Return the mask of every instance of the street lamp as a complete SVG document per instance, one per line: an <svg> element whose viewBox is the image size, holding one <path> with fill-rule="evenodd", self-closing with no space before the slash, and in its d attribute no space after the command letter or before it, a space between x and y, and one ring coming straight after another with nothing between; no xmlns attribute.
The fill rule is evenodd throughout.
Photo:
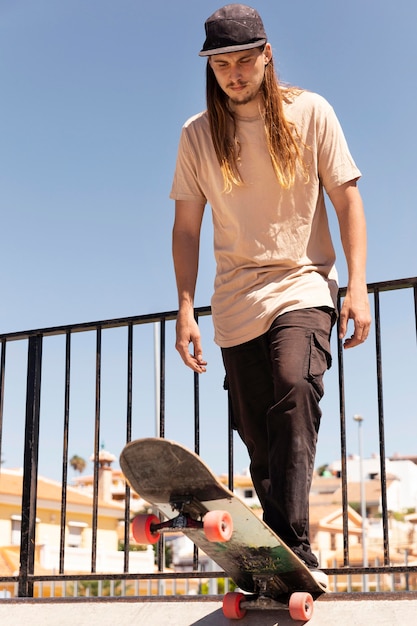
<svg viewBox="0 0 417 626"><path fill-rule="evenodd" d="M362 539L363 561L363 566L368 567L368 559L366 545L366 505L365 486L363 468L362 432L362 425L364 418L360 415L354 415L353 420L358 423L358 434L359 452L360 474L360 494L361 506L362 528ZM364 581L363 590L367 592L367 576L362 577Z"/></svg>

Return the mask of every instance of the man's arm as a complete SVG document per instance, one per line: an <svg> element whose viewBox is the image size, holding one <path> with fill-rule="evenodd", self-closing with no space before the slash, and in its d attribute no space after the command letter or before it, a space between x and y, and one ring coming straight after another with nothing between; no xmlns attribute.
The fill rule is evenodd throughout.
<svg viewBox="0 0 417 626"><path fill-rule="evenodd" d="M205 203L196 201L177 201L175 205L175 217L172 240L173 258L178 294L179 309L176 326L176 348L187 366L197 373L205 372L207 363L203 360L200 331L194 317L194 297L198 271L200 233ZM193 344L193 354L190 353L189 344Z"/></svg>
<svg viewBox="0 0 417 626"><path fill-rule="evenodd" d="M354 180L341 185L330 192L329 196L337 214L342 242L348 269L348 279L347 292L341 308L339 326L340 330L339 339L346 336L349 318L354 321L354 333L344 341L344 348L351 348L364 342L369 334L371 319L366 280L366 224L361 196Z"/></svg>

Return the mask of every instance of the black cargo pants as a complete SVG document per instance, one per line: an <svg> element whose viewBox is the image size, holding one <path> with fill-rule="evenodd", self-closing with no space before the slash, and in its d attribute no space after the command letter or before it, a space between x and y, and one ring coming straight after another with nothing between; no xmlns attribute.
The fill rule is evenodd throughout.
<svg viewBox="0 0 417 626"><path fill-rule="evenodd" d="M330 343L331 330L336 318L335 310L325 307L298 310L282 314L276 319L267 333L246 343L230 348L221 348L226 372L225 386L229 389L234 426L248 449L252 480L263 508L265 521L282 539L313 567L317 565L315 557L311 554L309 534L309 493L311 485L321 413L319 403L323 395L323 374L331 366Z"/></svg>

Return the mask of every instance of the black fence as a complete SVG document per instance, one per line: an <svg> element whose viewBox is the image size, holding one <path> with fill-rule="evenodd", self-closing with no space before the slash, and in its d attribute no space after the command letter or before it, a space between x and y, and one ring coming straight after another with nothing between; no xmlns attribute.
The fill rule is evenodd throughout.
<svg viewBox="0 0 417 626"><path fill-rule="evenodd" d="M19 567L12 575L0 575L0 588L20 597L41 596L46 585L51 596L60 584L59 594L76 594L79 584L98 583L98 594L123 595L130 584L136 585L133 594L148 593L156 583L157 593L166 593L166 582L171 581L170 593L194 580L216 581L225 575L220 571L199 572L198 550L194 551L192 572L165 571L163 539L157 550L155 572L129 573L130 545L130 489L125 486L123 521L123 572L97 572L99 513L99 460L104 438L111 441L114 452L119 452L125 443L138 437L155 435L180 440L198 452L210 452L205 435L210 428L218 428L216 455L227 469L229 489L233 487L236 468L235 449L238 444L229 423L227 394L221 389L222 373L220 361L203 380L184 367L174 349L175 311L162 313L4 334L0 335L0 456L2 463L1 479L8 465L22 466ZM378 589L382 578L391 577L395 590L397 580L402 589L415 588L417 566L413 564L413 542L405 548L404 564L393 564L390 553L390 527L392 512L387 505L386 432L385 397L389 396L390 430L401 416L392 414L397 399L412 391L416 381L417 277L368 285L373 314L373 332L366 349L347 366L342 344L335 339L337 358L328 390L337 401L337 412L340 420L338 453L340 457L343 500L343 564L326 570L335 581L343 577L349 591L354 577L359 575L375 582L373 588ZM380 463L382 538L383 560L353 567L350 562L347 471L350 400L353 394L350 388L365 380L375 415L374 425ZM89 573L69 574L66 567L69 473L71 456L84 445L87 438L91 440L93 469L91 509L91 554ZM40 572L36 569L38 476L52 473L61 486L59 533L59 566L50 573ZM209 306L195 310L196 319L206 332L206 342L210 342L211 312ZM7 545L6 518L10 512L0 500L0 551ZM409 406L410 418L417 418L415 405ZM396 372L396 382L391 389L391 371ZM339 305L345 294L345 289L340 289ZM144 592L139 589L142 580L147 586Z"/></svg>

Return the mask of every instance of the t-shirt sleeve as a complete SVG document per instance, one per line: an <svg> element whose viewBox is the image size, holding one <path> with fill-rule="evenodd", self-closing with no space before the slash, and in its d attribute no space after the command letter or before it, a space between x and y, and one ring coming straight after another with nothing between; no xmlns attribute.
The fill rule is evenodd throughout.
<svg viewBox="0 0 417 626"><path fill-rule="evenodd" d="M352 157L342 129L338 119L331 105L323 99L317 121L318 126L317 130L318 150L318 172L323 185L327 192L347 182L360 178L361 174Z"/></svg>
<svg viewBox="0 0 417 626"><path fill-rule="evenodd" d="M202 190L198 181L197 168L197 157L190 143L188 135L187 128L183 127L180 138L175 171L171 190L170 194L170 198L176 200L207 200Z"/></svg>

